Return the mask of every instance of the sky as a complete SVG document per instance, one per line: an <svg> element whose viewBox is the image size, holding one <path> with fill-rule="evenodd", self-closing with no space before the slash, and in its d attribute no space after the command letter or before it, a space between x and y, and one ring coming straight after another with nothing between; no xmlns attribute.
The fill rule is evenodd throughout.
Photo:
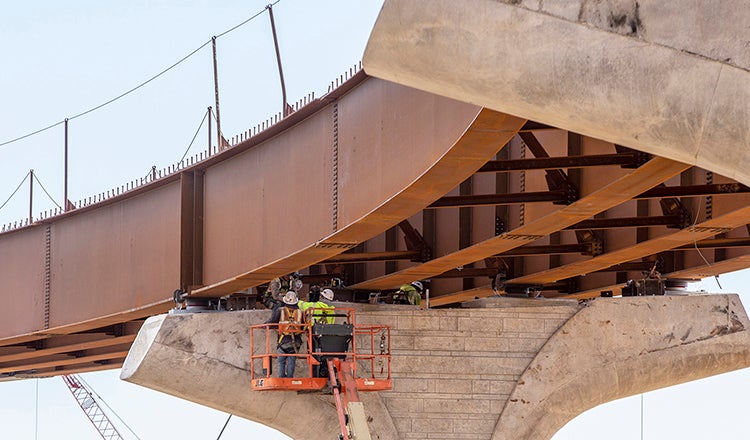
<svg viewBox="0 0 750 440"><path fill-rule="evenodd" d="M167 72L132 93L90 113L84 113L120 95L165 70L217 35L218 63L222 130L227 138L245 131L281 110L281 91L267 12L229 33L221 34L263 10L268 1L136 0L121 2L40 0L4 4L0 20L0 38L3 42L3 64L0 79L0 144L69 119L69 199L75 201L108 191L147 174L153 165L160 169L180 160L195 136L189 155L207 147L206 125L199 126L208 106L214 106L213 70L210 43ZM310 93L325 94L329 83L360 60L381 4L380 0L282 0L273 7L289 101L294 101ZM747 419L741 411L750 393L750 370L743 370L643 395L643 438L705 439L723 436L746 437ZM119 370L83 374L85 380L141 438L216 439L228 415L119 380ZM59 378L0 382L0 437L17 439L100 438ZM35 135L0 147L0 206L0 225L25 219L29 209L28 180L5 202L32 169L51 199L35 182L33 216L63 203L64 133L62 123ZM553 438L560 440L590 438L627 439L641 438L641 395L597 407L573 420ZM221 439L288 439L264 426L233 417ZM749 273L741 272L721 277L723 292L740 292L748 283ZM710 291L720 291L715 282L708 279L702 287ZM750 296L743 294L743 303L750 304Z"/></svg>

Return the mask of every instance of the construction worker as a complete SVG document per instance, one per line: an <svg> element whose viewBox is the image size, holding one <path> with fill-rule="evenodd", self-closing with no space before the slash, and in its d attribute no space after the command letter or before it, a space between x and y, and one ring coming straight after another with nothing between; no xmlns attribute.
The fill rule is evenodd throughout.
<svg viewBox="0 0 750 440"><path fill-rule="evenodd" d="M296 364L296 357L293 355L299 352L302 341L301 335L304 331L303 325L303 316L302 312L297 305L299 301L295 291L291 290L282 297L283 306L274 309L271 318L265 323L270 324L277 324L278 337L277 342L278 366L278 373L280 378L289 378L293 377Z"/></svg>
<svg viewBox="0 0 750 440"><path fill-rule="evenodd" d="M312 317L310 322L315 323L326 323L333 324L335 320L333 313L334 307L329 304L333 299L334 295L332 289L325 289L321 292L313 286L309 295L308 296L309 301L299 301L298 304L299 309L307 316L308 309L314 309L311 311L314 315ZM320 296L323 296L329 303L327 303L319 300ZM316 309L324 309L322 310L314 310Z"/></svg>
<svg viewBox="0 0 750 440"><path fill-rule="evenodd" d="M326 322L329 324L333 324L335 321L334 311L335 307L332 304L334 297L334 293L332 289L326 288L321 293L322 300L321 303L326 305L329 307L323 312L327 315L326 318Z"/></svg>
<svg viewBox="0 0 750 440"><path fill-rule="evenodd" d="M274 309L278 308L282 303L282 297L290 290L297 292L304 286L299 272L294 272L274 279L269 283L264 295L262 302L267 308Z"/></svg>
<svg viewBox="0 0 750 440"><path fill-rule="evenodd" d="M423 291L423 284L419 281L414 281L411 283L402 285L397 292L393 293L393 304L402 304L421 305L421 295Z"/></svg>

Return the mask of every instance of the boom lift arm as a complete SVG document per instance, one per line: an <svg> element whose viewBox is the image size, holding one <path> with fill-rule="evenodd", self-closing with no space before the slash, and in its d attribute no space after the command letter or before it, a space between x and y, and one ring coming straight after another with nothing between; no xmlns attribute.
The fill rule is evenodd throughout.
<svg viewBox="0 0 750 440"><path fill-rule="evenodd" d="M331 317L343 317L345 323L315 322L312 318L325 309L307 309L312 312L305 324L292 324L299 327L298 332L307 336L307 350L300 353L286 354L276 353L271 342L276 340L270 333L271 326L267 324L250 326L252 352L251 357L251 389L258 391L282 390L291 391L323 391L327 384L335 401L340 429L339 440L371 440L367 418L358 393L362 391L381 391L391 389L392 385L390 366L391 361L390 346L390 326L356 325L353 309L337 309L333 315L319 315ZM309 374L301 377L283 378L271 377L272 361L280 356L288 356L307 361ZM262 374L256 374L256 362L260 363ZM256 347L256 332L262 335L257 341L261 343Z"/></svg>

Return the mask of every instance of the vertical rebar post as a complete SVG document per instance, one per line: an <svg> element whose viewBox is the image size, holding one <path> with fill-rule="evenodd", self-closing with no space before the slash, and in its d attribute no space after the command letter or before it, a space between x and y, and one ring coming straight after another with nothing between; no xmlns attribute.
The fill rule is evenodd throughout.
<svg viewBox="0 0 750 440"><path fill-rule="evenodd" d="M275 50L281 85L282 93L282 113L285 118L290 112L290 109L287 100L284 77L283 72L278 41L273 14L272 5L270 4L266 7L269 12L270 23L274 42Z"/></svg>
<svg viewBox="0 0 750 440"><path fill-rule="evenodd" d="M217 146L220 152L224 149L224 143L222 142L222 138L220 126L220 118L219 95L218 74L217 57L216 36L212 36L213 63L214 82L215 94L216 117L217 127Z"/></svg>
<svg viewBox="0 0 750 440"><path fill-rule="evenodd" d="M65 118L64 123L64 190L63 211L67 211L68 205L67 203L68 199L68 118Z"/></svg>
<svg viewBox="0 0 750 440"><path fill-rule="evenodd" d="M34 175L34 171L32 168L29 173L30 180L29 205L29 224L33 223L33 187Z"/></svg>

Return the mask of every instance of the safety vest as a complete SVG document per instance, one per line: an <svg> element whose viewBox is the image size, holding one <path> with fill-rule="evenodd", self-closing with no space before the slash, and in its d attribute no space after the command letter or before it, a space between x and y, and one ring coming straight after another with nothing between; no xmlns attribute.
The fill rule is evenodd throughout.
<svg viewBox="0 0 750 440"><path fill-rule="evenodd" d="M315 302L307 302L301 301L297 303L299 308L304 314L309 308L321 309L325 310L315 310L315 315L312 319L313 322L320 323L324 323L333 324L335 320L335 316L332 316L334 312L334 307L325 303L321 301ZM330 316L321 316L323 315L332 315Z"/></svg>
<svg viewBox="0 0 750 440"><path fill-rule="evenodd" d="M293 308L284 306L280 311L281 315L278 325L278 333L280 341L285 335L301 334L304 331L302 327L303 321L303 316L302 311L297 308Z"/></svg>

